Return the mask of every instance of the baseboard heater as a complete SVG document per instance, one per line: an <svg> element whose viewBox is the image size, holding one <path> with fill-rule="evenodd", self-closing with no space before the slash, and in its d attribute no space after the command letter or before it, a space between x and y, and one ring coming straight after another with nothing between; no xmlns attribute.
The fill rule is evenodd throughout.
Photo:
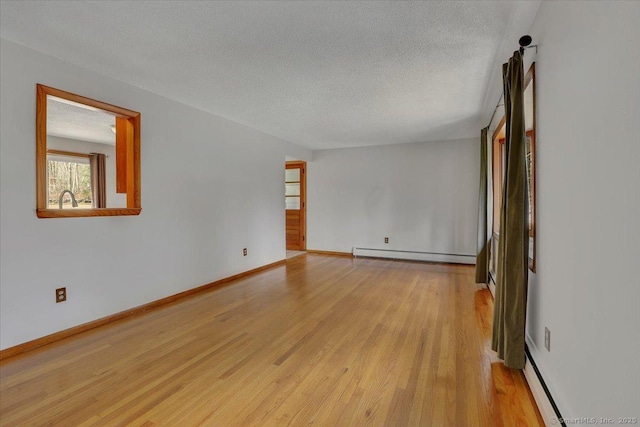
<svg viewBox="0 0 640 427"><path fill-rule="evenodd" d="M385 258L405 260L451 263L466 264L475 264L476 256L473 255L449 253L397 250L353 247L352 251L353 257L362 257Z"/></svg>
<svg viewBox="0 0 640 427"><path fill-rule="evenodd" d="M566 427L566 424L562 421L562 416L533 358L529 349L530 345L534 347L533 342L527 333L525 347L526 360L523 372L536 403L545 423L545 426L552 426L556 424ZM490 279L488 285L493 297L495 298L495 288L496 284L494 275L490 273Z"/></svg>
<svg viewBox="0 0 640 427"><path fill-rule="evenodd" d="M525 344L526 361L524 370L524 374L535 401L541 414L546 426L552 426L558 424L563 427L567 427L559 410L530 352L528 344Z"/></svg>

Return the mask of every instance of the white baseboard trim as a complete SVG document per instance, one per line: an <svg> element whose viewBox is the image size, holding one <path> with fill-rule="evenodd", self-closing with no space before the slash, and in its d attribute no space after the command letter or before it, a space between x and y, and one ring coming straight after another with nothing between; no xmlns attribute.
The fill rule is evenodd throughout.
<svg viewBox="0 0 640 427"><path fill-rule="evenodd" d="M465 264L471 265L475 264L476 259L476 255L455 254L427 252L396 250L365 248L360 248L354 247L352 251L354 257L369 257L419 261L448 263Z"/></svg>

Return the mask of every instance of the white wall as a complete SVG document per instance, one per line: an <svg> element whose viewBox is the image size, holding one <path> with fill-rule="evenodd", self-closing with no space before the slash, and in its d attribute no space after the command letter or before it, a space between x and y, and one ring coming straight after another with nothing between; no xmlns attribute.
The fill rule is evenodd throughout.
<svg viewBox="0 0 640 427"><path fill-rule="evenodd" d="M612 417L617 422L617 417L640 417L640 282L638 268L640 251L640 2L543 2L530 32L539 47L536 60L537 98L537 274L530 274L527 339L532 355L564 417ZM544 348L544 326L551 330L551 352Z"/></svg>
<svg viewBox="0 0 640 427"><path fill-rule="evenodd" d="M101 153L107 156L105 163L106 168L105 172L106 184L106 197L107 207L111 208L127 206L126 194L120 194L116 192L116 184L115 145L105 144L59 137L47 135L47 149L53 149L86 154L93 153Z"/></svg>
<svg viewBox="0 0 640 427"><path fill-rule="evenodd" d="M356 247L471 255L475 257L476 243L479 166L479 139L474 139L315 151L313 161L308 164L308 249L349 252ZM390 244L384 244L384 237L390 237Z"/></svg>
<svg viewBox="0 0 640 427"><path fill-rule="evenodd" d="M0 347L6 348L278 260L285 258L284 197L283 187L285 154L308 160L309 151L290 143L3 40L0 49L0 198ZM48 219L37 219L35 212L35 83L40 83L141 112L142 122L141 156L142 190L142 212L139 216ZM67 286L68 302L54 303L54 288ZM243 247L248 247L249 256L242 257Z"/></svg>

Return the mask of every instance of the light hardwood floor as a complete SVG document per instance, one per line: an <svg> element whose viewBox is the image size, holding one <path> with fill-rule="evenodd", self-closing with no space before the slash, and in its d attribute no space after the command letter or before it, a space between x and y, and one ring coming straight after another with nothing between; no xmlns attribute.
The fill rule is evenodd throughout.
<svg viewBox="0 0 640 427"><path fill-rule="evenodd" d="M474 285L473 267L337 257L310 254L289 259L286 264L196 295L136 317L125 319L0 362L0 425L57 425L272 426L295 425L344 426L532 426L543 425L522 373L505 368L490 349L492 298L489 292Z"/></svg>

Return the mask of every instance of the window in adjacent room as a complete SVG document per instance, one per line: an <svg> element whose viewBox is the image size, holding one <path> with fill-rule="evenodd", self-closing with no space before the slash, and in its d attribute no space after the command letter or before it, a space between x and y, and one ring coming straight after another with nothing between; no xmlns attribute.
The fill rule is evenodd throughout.
<svg viewBox="0 0 640 427"><path fill-rule="evenodd" d="M47 209L65 209L77 207L84 208L92 208L91 172L88 155L80 153L64 152L50 150L47 154L47 175L48 179L47 194Z"/></svg>

